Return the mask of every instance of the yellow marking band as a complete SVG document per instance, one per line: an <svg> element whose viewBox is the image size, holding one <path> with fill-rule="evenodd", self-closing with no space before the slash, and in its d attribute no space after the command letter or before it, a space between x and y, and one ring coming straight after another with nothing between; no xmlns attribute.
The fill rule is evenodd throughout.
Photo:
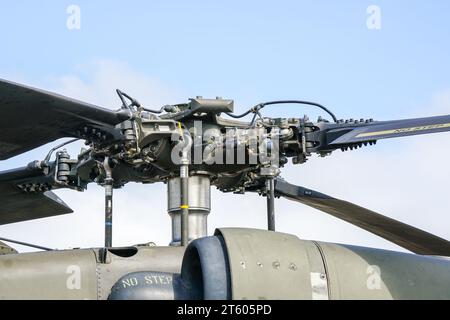
<svg viewBox="0 0 450 320"><path fill-rule="evenodd" d="M446 128L450 127L450 123L446 123L442 124L436 124L424 126L411 127L396 129L373 132L362 133L357 135L356 138L377 136L391 134L398 134L410 132L422 131L435 129Z"/></svg>
<svg viewBox="0 0 450 320"><path fill-rule="evenodd" d="M183 133L182 126L181 122L176 123L178 124L179 133L181 137L183 137Z"/></svg>
<svg viewBox="0 0 450 320"><path fill-rule="evenodd" d="M183 209L187 209L190 207L187 205L181 205L180 208Z"/></svg>

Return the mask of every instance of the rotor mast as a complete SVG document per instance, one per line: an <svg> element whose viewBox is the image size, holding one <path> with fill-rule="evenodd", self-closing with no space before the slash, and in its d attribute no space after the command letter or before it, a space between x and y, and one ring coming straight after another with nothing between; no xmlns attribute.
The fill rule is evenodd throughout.
<svg viewBox="0 0 450 320"><path fill-rule="evenodd" d="M172 246L187 245L189 241L202 237L207 236L207 217L211 211L210 200L210 178L206 175L192 175L186 178L188 192L187 199L188 208L182 208L183 199L181 195L182 191L182 178L178 177L170 178L167 183L168 205L168 212L172 221L172 237L170 245ZM182 223L183 211L187 212L187 223ZM183 232L186 237L186 242L184 245L182 240Z"/></svg>

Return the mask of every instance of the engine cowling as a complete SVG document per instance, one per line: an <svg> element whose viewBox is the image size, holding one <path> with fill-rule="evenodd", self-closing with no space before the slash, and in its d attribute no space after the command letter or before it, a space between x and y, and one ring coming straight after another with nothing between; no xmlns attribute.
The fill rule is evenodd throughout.
<svg viewBox="0 0 450 320"><path fill-rule="evenodd" d="M141 280L138 291L135 287L122 288L120 279L113 288L109 299L120 299L126 297L130 299L161 299L165 297L189 299L450 299L450 262L447 258L423 256L384 250L303 240L293 235L262 230L235 228L216 229L215 235L192 241L185 251L182 265L181 274L164 274L173 280L166 283L163 295L142 293L146 291L161 291L161 284L155 285ZM152 276L151 272L134 275L139 277Z"/></svg>

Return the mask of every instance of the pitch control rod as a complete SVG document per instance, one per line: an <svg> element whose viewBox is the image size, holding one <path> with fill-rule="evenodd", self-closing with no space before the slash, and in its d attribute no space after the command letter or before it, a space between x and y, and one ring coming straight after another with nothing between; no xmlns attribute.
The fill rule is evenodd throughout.
<svg viewBox="0 0 450 320"><path fill-rule="evenodd" d="M275 222L274 201L274 196L275 198L274 192L275 186L274 182L274 178L268 178L266 181L266 186L267 192L266 196L267 200L267 214L268 226L268 230L273 231L275 231Z"/></svg>
<svg viewBox="0 0 450 320"><path fill-rule="evenodd" d="M185 130L183 131L181 123L179 122L180 137L180 141L183 145L181 161L180 172L180 198L181 220L181 246L187 246L189 242L189 176L189 158L188 154L192 145L192 139L189 131Z"/></svg>
<svg viewBox="0 0 450 320"><path fill-rule="evenodd" d="M106 157L103 163L103 165L106 175L104 183L105 193L105 247L108 248L112 247L112 217L113 195L113 183L112 172L111 168L109 164L109 157Z"/></svg>
<svg viewBox="0 0 450 320"><path fill-rule="evenodd" d="M189 181L188 165L182 165L180 169L180 185L181 191L180 189L181 200L180 204L181 214L181 246L187 246L189 241L188 234L189 226L188 222L189 216L189 207L188 200L189 194L188 179Z"/></svg>

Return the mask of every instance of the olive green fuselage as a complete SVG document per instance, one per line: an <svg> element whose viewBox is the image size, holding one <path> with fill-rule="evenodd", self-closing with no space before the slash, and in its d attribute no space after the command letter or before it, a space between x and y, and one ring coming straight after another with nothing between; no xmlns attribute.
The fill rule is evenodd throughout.
<svg viewBox="0 0 450 320"><path fill-rule="evenodd" d="M369 248L302 240L293 235L252 229L217 229L215 237L220 237L225 249L231 299L450 299L450 261L446 258L423 256ZM184 247L163 247L140 246L127 248L109 249L105 255L102 249L80 249L19 254L13 253L0 255L0 299L108 299L113 286L125 289L146 285L145 290L156 290L152 297L164 299L177 297L174 284L177 277L185 277L186 272L200 272L201 278L195 286L202 287L209 277L197 254L185 254ZM139 277L123 277L138 272L151 272L142 277L146 283L138 283ZM182 272L182 264L190 267ZM182 260L200 260L186 262Z"/></svg>

